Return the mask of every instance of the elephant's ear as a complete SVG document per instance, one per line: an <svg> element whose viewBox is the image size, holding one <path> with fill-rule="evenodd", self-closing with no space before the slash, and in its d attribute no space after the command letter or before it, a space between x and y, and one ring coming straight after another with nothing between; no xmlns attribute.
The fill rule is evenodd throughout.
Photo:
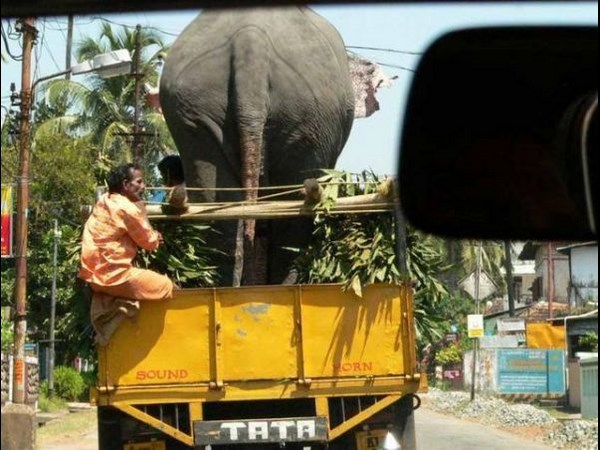
<svg viewBox="0 0 600 450"><path fill-rule="evenodd" d="M382 70L380 66L355 54L349 53L349 66L350 74L355 96L355 118L365 118L370 116L380 109L380 106L376 96L378 89L382 87L391 87L392 83L395 78L391 78Z"/></svg>

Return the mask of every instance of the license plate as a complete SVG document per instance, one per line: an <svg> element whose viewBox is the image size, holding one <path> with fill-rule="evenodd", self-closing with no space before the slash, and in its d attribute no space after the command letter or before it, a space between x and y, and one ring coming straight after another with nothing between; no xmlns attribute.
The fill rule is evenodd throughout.
<svg viewBox="0 0 600 450"><path fill-rule="evenodd" d="M127 444L124 445L123 450L166 450L166 445L164 441L152 441L150 442Z"/></svg>
<svg viewBox="0 0 600 450"><path fill-rule="evenodd" d="M387 430L372 430L367 432L362 432L356 433L357 446L357 450L378 450L383 443L388 432Z"/></svg>
<svg viewBox="0 0 600 450"><path fill-rule="evenodd" d="M325 442L328 438L328 419L324 417L309 417L304 418L267 419L261 420L219 421L199 421L194 423L195 445L200 446L238 444L255 444L297 442Z"/></svg>

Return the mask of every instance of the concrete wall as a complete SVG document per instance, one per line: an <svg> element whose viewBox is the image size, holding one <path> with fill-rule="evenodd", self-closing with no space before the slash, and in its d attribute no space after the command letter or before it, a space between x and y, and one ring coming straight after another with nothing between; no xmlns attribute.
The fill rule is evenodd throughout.
<svg viewBox="0 0 600 450"><path fill-rule="evenodd" d="M569 257L556 251L556 246L553 246L554 289L554 300L563 303L568 303L569 294L570 276ZM538 248L536 256L536 276L543 279L542 295L546 301L548 293L548 268L547 245L543 245Z"/></svg>
<svg viewBox="0 0 600 450"><path fill-rule="evenodd" d="M25 357L26 369L26 391L25 402L29 405L35 408L39 397L40 384L39 375L39 366L38 359L34 357ZM12 401L12 379L13 375L12 368L13 364L12 357L2 354L2 374L1 397L2 406Z"/></svg>
<svg viewBox="0 0 600 450"><path fill-rule="evenodd" d="M598 359L597 357L580 362L581 391L581 408L582 418L587 419L598 419Z"/></svg>
<svg viewBox="0 0 600 450"><path fill-rule="evenodd" d="M476 370L475 387L478 392L487 393L495 393L498 391L497 380L497 349L478 349L478 358ZM473 351L469 351L464 356L463 362L464 384L465 388L470 389L472 377Z"/></svg>
<svg viewBox="0 0 600 450"><path fill-rule="evenodd" d="M478 360L476 364L475 387L479 392L509 395L530 395L534 396L565 395L565 377L564 354L562 350L501 349L479 349L478 354ZM466 352L464 359L464 374L465 388L471 389L473 352Z"/></svg>
<svg viewBox="0 0 600 450"><path fill-rule="evenodd" d="M581 409L581 397L580 374L580 365L578 359L569 360L568 367L568 396L569 406L577 409Z"/></svg>

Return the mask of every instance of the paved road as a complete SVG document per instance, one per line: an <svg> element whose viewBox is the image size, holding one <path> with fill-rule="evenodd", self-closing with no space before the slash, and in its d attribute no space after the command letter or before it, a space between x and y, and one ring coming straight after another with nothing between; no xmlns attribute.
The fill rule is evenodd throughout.
<svg viewBox="0 0 600 450"><path fill-rule="evenodd" d="M552 447L530 440L525 439L510 433L486 426L440 414L426 408L420 408L416 413L416 425L418 446L419 450L552 450Z"/></svg>
<svg viewBox="0 0 600 450"><path fill-rule="evenodd" d="M552 450L552 447L486 426L440 414L423 407L418 410L416 417L417 440L419 450ZM53 442L46 442L39 446L38 450L98 450L96 428L94 427L76 434L67 435Z"/></svg>

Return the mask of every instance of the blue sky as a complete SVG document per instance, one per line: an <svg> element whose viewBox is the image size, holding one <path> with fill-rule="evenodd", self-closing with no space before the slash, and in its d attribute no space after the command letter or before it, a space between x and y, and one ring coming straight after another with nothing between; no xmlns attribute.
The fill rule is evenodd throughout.
<svg viewBox="0 0 600 450"><path fill-rule="evenodd" d="M435 38L450 30L485 25L584 24L598 26L598 2L572 3L554 4L463 5L453 6L444 5L426 6L418 5L352 6L320 7L314 8L339 30L348 46L360 46L399 50L411 53L422 53ZM413 73L409 70L386 68L386 73L400 77L392 88L381 90L378 97L382 109L370 118L355 121L351 137L338 163L338 167L356 172L369 169L381 174L395 174L404 104ZM77 17L75 21L75 44L84 36L97 35L101 16L118 24L151 26L167 33L163 36L166 42L172 41L198 13L193 11L181 13L110 15L87 17ZM35 75L40 77L64 70L66 33L66 18L53 18L37 23L41 33L36 52L38 62ZM375 61L411 69L416 67L420 56L409 54L356 50L361 54ZM20 63L2 62L1 87L2 106L9 106L10 83L15 82L18 90L20 83ZM20 53L18 42L10 41L12 53ZM6 21L2 24L6 31Z"/></svg>

